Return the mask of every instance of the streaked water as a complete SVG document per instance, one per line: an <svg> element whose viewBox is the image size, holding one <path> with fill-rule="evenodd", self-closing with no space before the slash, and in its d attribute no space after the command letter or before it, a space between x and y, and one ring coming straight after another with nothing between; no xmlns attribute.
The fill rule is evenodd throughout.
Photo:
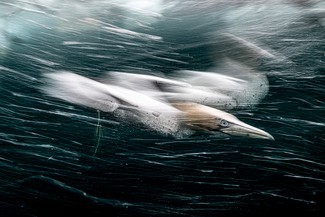
<svg viewBox="0 0 325 217"><path fill-rule="evenodd" d="M0 3L0 208L1 216L67 216L82 213L89 216L199 216L253 216L285 214L302 214L308 216L319 216L324 212L325 190L325 147L324 92L325 73L324 12L312 13L325 7L321 1L304 5L295 4L289 1L199 1L139 1L142 3L103 0L93 1L33 1L5 0ZM178 70L205 71L215 67L224 56L230 56L242 62L248 57L229 47L223 39L223 34L232 34L260 46L276 57L274 61L266 61L252 67L267 74L270 87L265 99L257 107L230 111L242 120L273 134L275 141L248 139L237 137L221 137L199 132L191 136L177 137L162 134L137 123L122 120L117 116L76 105L48 96L41 90L46 84L45 73L67 70L91 78L101 78L111 71L132 72L154 75L175 76Z"/></svg>

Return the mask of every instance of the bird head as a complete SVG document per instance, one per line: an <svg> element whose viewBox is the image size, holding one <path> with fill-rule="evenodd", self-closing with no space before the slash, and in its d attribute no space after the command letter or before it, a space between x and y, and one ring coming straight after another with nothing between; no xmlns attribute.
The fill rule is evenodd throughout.
<svg viewBox="0 0 325 217"><path fill-rule="evenodd" d="M238 118L231 114L217 109L199 104L193 103L175 103L172 105L184 113L180 119L183 123L190 127L200 129L211 132L219 132L234 136L238 136L254 138L274 140L273 136L266 132L262 130L247 124L239 120Z"/></svg>

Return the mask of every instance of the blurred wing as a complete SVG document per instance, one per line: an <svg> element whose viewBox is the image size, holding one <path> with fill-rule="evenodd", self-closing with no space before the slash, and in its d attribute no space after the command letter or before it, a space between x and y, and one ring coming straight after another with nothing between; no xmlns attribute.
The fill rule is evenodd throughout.
<svg viewBox="0 0 325 217"><path fill-rule="evenodd" d="M60 71L60 72L46 74L46 84L43 88L43 91L50 96L64 100L68 102L107 112L111 112L116 111L122 118L140 122L149 127L162 133L171 134L176 134L178 131L178 121L177 117L181 112L169 104L155 99L142 93L119 86L104 84L71 72Z"/></svg>
<svg viewBox="0 0 325 217"><path fill-rule="evenodd" d="M139 109L151 111L163 112L176 111L173 107L169 105L139 92L118 86L105 84L71 72L61 71L59 72L46 74L47 84L43 89L47 94L57 98L59 98L69 102L109 112L113 111L118 108L132 107L135 109Z"/></svg>
<svg viewBox="0 0 325 217"><path fill-rule="evenodd" d="M166 101L166 93L169 87L189 87L190 85L184 82L179 81L171 79L159 77L158 76L142 74L127 73L119 72L108 72L105 82L127 88L144 94L160 100L162 101Z"/></svg>
<svg viewBox="0 0 325 217"><path fill-rule="evenodd" d="M192 80L191 79L196 77L198 78L201 76L203 80L210 80L206 76L202 76L201 72L189 71L182 71L177 74L181 75L172 79L150 75L114 72L108 73L108 77L105 81L112 84L121 86L133 90L162 101L175 102L193 102L212 106L224 109L229 109L237 106L233 98L211 89L205 87L206 83L201 86L195 86L190 84ZM215 84L216 80L213 80L214 84L218 86L225 85L225 83L229 83L229 85L237 85L239 79L214 73L210 73L213 76L219 76L218 80L219 84ZM207 72L205 75L210 75Z"/></svg>
<svg viewBox="0 0 325 217"><path fill-rule="evenodd" d="M208 94L204 94L207 98L200 98L206 100L198 101L193 101L195 102L221 109L230 109L239 107L241 108L254 106L262 100L267 94L269 87L267 78L265 73L254 70L245 65L239 63L230 59L225 59L217 67L212 69L208 72L196 71L181 71L177 73L184 81L192 85L192 89L204 90ZM196 94L189 93L193 96Z"/></svg>

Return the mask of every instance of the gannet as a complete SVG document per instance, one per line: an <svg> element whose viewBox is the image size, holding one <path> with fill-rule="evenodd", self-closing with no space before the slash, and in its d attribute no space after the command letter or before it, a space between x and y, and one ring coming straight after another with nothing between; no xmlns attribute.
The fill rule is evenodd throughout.
<svg viewBox="0 0 325 217"><path fill-rule="evenodd" d="M131 119L140 122L148 127L165 134L174 135L181 135L179 133L188 129L194 131L198 130L213 133L219 132L231 135L265 139L274 139L269 133L249 125L241 121L233 115L221 110L196 103L180 102L175 101L171 102L156 98L154 94L147 94L148 88L155 92L162 91L155 88L149 87L136 90L134 85L127 84L119 86L119 83L113 79L111 84L107 83L107 78L105 83L99 82L71 72L63 71L46 74L47 81L42 90L49 95L66 101L106 112L115 113L126 120ZM157 77L155 81L154 76L140 75L139 86L141 88L141 80L168 85L175 85L186 86L184 83ZM133 74L129 76L134 80L137 76ZM126 72L124 78L128 79Z"/></svg>

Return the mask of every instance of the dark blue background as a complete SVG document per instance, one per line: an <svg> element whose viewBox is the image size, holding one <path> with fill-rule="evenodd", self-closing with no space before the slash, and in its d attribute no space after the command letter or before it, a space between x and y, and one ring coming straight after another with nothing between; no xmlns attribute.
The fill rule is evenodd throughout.
<svg viewBox="0 0 325 217"><path fill-rule="evenodd" d="M241 138L219 138L212 135L198 133L188 138L177 139L154 132L140 125L121 120L109 114L101 113L102 134L96 156L94 154L99 135L95 134L97 126L97 111L77 106L46 96L40 89L44 83L42 73L57 70L68 70L96 79L113 70L171 75L177 69L205 70L215 64L213 56L221 55L224 48L208 36L227 30L227 24L221 19L223 11L216 7L209 10L195 10L191 13L182 15L175 10L164 16L170 18L154 24L152 29L137 30L144 33L161 36L163 41L119 37L102 30L60 34L54 31L38 31L30 42L15 41L11 51L1 60L0 71L0 216L67 216L79 213L89 216L182 216L273 216L279 214L301 214L307 216L319 216L324 212L325 188L324 83L324 27L316 22L300 22L291 24L273 34L255 37L259 41L290 59L277 65L261 64L257 69L269 73L270 90L263 102L254 109L233 111L241 120L263 129L275 136L275 142ZM94 43L87 46L65 46L63 41L80 41ZM95 55L106 55L109 59L99 58ZM256 21L255 26L268 25ZM51 61L45 63L36 58ZM100 19L110 19L98 15ZM126 46L126 42L134 43Z"/></svg>

